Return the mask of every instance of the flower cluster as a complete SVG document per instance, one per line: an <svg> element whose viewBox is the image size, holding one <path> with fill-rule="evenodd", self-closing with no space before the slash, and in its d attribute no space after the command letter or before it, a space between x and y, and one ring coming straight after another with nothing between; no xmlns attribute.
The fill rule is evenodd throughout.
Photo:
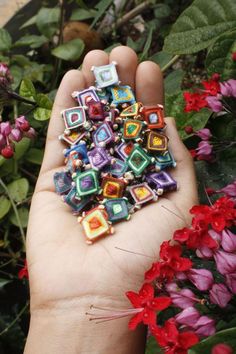
<svg viewBox="0 0 236 354"><path fill-rule="evenodd" d="M10 72L10 70L8 66L4 63L0 63L0 84L3 86L9 86L13 80L13 78Z"/></svg>
<svg viewBox="0 0 236 354"><path fill-rule="evenodd" d="M34 138L35 136L35 132L34 128L31 127L25 116L21 116L17 118L16 117L14 124L12 124L8 121L0 123L0 155L1 155L5 158L11 158L14 154L14 144L15 142L19 142L23 137Z"/></svg>
<svg viewBox="0 0 236 354"><path fill-rule="evenodd" d="M212 205L196 205L189 211L193 216L191 227L186 227L175 232L171 241L166 241L161 245L159 261L154 263L150 269L145 273L145 282L138 294L130 291L126 294L135 309L139 311L131 319L129 323L129 329L135 329L138 323L142 322L149 326L150 332L155 338L165 354L187 354L188 349L203 339L215 334L217 330L217 323L221 309L231 311L231 320L236 315L232 305L236 292L236 236L231 229L235 225L236 213L234 200L227 196L222 196ZM219 344L213 349L216 354L224 344ZM231 347L227 348L225 353L231 353ZM172 312L165 310L171 308Z"/></svg>

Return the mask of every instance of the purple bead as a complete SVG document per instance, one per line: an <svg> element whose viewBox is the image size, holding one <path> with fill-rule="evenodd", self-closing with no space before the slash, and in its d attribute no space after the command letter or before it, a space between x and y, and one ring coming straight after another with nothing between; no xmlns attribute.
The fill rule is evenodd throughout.
<svg viewBox="0 0 236 354"><path fill-rule="evenodd" d="M177 184L175 180L166 172L164 171L160 171L162 172L157 172L151 173L146 176L146 180L149 185L153 188L157 189L161 189L165 192L175 190L177 189Z"/></svg>
<svg viewBox="0 0 236 354"><path fill-rule="evenodd" d="M91 164L92 168L100 170L101 169L110 162L110 159L105 149L100 147L95 147L95 148L88 152L88 156L90 164Z"/></svg>

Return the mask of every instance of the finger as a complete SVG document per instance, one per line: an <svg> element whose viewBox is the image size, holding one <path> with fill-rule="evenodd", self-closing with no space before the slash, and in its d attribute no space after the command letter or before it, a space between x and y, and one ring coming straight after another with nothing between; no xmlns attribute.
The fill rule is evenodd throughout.
<svg viewBox="0 0 236 354"><path fill-rule="evenodd" d="M131 86L134 91L135 87L135 75L138 63L138 59L136 54L131 48L124 46L118 46L111 51L109 58L110 63L113 61L117 62L117 69L119 80L121 81L121 85L127 85Z"/></svg>
<svg viewBox="0 0 236 354"><path fill-rule="evenodd" d="M88 87L94 85L95 81L95 78L93 73L91 70L92 66L100 66L109 64L109 58L108 54L101 50L93 50L88 53L85 57L82 66L82 72L84 76L87 88Z"/></svg>
<svg viewBox="0 0 236 354"><path fill-rule="evenodd" d="M149 105L164 104L164 91L163 78L162 73L158 65L150 61L146 61L139 64L136 73L136 95L137 101L141 102L145 105Z"/></svg>
<svg viewBox="0 0 236 354"><path fill-rule="evenodd" d="M61 110L72 107L77 105L73 98L71 96L72 92L82 90L85 88L85 83L83 75L80 71L76 70L72 70L67 72L64 76L62 80L56 96L48 129L45 152L41 170L40 174L63 165L63 156L62 152L64 148L63 144L59 141L58 136L63 133L65 128L63 120L61 117Z"/></svg>
<svg viewBox="0 0 236 354"><path fill-rule="evenodd" d="M166 126L166 134L169 139L169 148L171 152L172 152L177 164L176 168L171 170L171 174L178 184L179 189L179 193L170 193L169 199L176 201L176 204L181 204L181 206L188 210L192 207L193 204L197 203L198 199L197 187L196 178L195 174L193 161L191 156L189 152L183 143L178 133L175 121L175 119L169 117L165 118Z"/></svg>

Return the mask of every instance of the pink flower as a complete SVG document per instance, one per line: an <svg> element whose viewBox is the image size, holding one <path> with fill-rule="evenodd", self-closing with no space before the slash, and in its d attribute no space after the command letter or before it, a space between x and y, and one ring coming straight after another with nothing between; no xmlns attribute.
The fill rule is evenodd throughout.
<svg viewBox="0 0 236 354"><path fill-rule="evenodd" d="M4 147L6 143L6 139L4 135L1 133L0 134L0 148Z"/></svg>
<svg viewBox="0 0 236 354"><path fill-rule="evenodd" d="M196 149L197 155L197 156L202 155L207 156L211 155L213 147L208 141L202 141L198 144L198 148Z"/></svg>
<svg viewBox="0 0 236 354"><path fill-rule="evenodd" d="M229 273L231 274L226 274L225 279L226 277L226 283L228 287L234 295L235 293L236 295L236 273Z"/></svg>
<svg viewBox="0 0 236 354"><path fill-rule="evenodd" d="M175 306L179 307L182 309L188 308L189 307L193 307L196 301L198 301L198 299L196 298L194 293L189 289L180 289L177 285L176 283L170 283L166 285L166 290L168 291L171 298L172 302Z"/></svg>
<svg viewBox="0 0 236 354"><path fill-rule="evenodd" d="M0 63L0 84L3 84L7 86L11 84L10 83L14 80L13 79L8 66L6 64L2 63Z"/></svg>
<svg viewBox="0 0 236 354"><path fill-rule="evenodd" d="M230 292L228 291L227 287L223 284L213 284L212 288L210 291L210 299L211 303L216 304L220 307L222 308L226 307L229 301L231 300L232 296Z"/></svg>
<svg viewBox="0 0 236 354"><path fill-rule="evenodd" d="M200 258L202 258L209 259L213 257L213 251L209 248L205 246L201 246L203 247L199 247L196 251L196 255Z"/></svg>
<svg viewBox="0 0 236 354"><path fill-rule="evenodd" d="M217 190L217 193L223 193L230 197L236 197L236 179L233 183L229 184L225 187L219 190Z"/></svg>
<svg viewBox="0 0 236 354"><path fill-rule="evenodd" d="M210 336L214 334L216 330L215 327L215 321L209 317L207 316L201 316L193 326L195 334L196 334L201 337L206 337Z"/></svg>
<svg viewBox="0 0 236 354"><path fill-rule="evenodd" d="M224 250L224 251L228 252L232 252L236 251L236 235L231 232L230 230L226 229L225 228L222 232L222 238L221 245Z"/></svg>
<svg viewBox="0 0 236 354"><path fill-rule="evenodd" d="M232 273L236 271L236 254L225 252L221 250L215 251L214 258L216 262L217 269L221 274L225 275L229 273Z"/></svg>
<svg viewBox="0 0 236 354"><path fill-rule="evenodd" d="M12 129L11 126L10 122L8 121L6 122L4 122L0 123L0 130L1 134L5 136L5 137L9 135L10 134Z"/></svg>
<svg viewBox="0 0 236 354"><path fill-rule="evenodd" d="M236 97L236 80L232 79L231 79L225 82L221 83L220 84L220 89L223 96L231 96Z"/></svg>
<svg viewBox="0 0 236 354"><path fill-rule="evenodd" d="M26 120L25 116L21 116L15 119L15 126L19 129L24 132L26 132L30 129L30 125L28 121Z"/></svg>
<svg viewBox="0 0 236 354"><path fill-rule="evenodd" d="M229 346L223 343L220 343L216 345L212 348L211 354L233 354L233 349Z"/></svg>
<svg viewBox="0 0 236 354"><path fill-rule="evenodd" d="M205 291L210 289L211 288L214 281L212 273L208 270L204 269L190 269L187 274L189 280L201 291Z"/></svg>
<svg viewBox="0 0 236 354"><path fill-rule="evenodd" d="M17 128L13 128L10 135L10 138L14 141L18 142L22 139L22 135L21 131Z"/></svg>
<svg viewBox="0 0 236 354"><path fill-rule="evenodd" d="M211 136L212 138L212 135L209 129L208 128L205 128L201 129L197 131L196 132L195 134L203 140L208 140Z"/></svg>
<svg viewBox="0 0 236 354"><path fill-rule="evenodd" d="M200 313L193 307L188 307L175 316L176 321L180 324L191 327L193 326L193 323L196 323L200 317Z"/></svg>
<svg viewBox="0 0 236 354"><path fill-rule="evenodd" d="M36 133L34 128L30 127L30 129L29 130L24 132L24 136L29 138L30 139L34 139L36 137Z"/></svg>
<svg viewBox="0 0 236 354"><path fill-rule="evenodd" d="M223 111L223 106L221 100L220 102L221 95L218 94L217 96L210 96L206 97L206 100L208 104L208 106L212 111L217 113Z"/></svg>

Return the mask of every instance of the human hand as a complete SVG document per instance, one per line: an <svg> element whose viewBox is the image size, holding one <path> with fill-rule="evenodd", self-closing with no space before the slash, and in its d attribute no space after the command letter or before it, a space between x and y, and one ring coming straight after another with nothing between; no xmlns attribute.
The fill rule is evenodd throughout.
<svg viewBox="0 0 236 354"><path fill-rule="evenodd" d="M128 302L124 294L128 290L138 290L143 282L144 273L154 261L150 258L126 253L116 248L121 248L153 257L157 257L160 244L165 240L171 238L173 231L186 225L189 219L188 209L197 202L197 193L192 160L190 155L179 138L173 118L166 118L166 133L169 138L169 145L177 163L177 167L170 172L179 184L179 190L161 197L158 202L146 206L140 211L134 214L129 222L125 222L115 225L115 234L100 240L91 246L86 245L82 229L66 204L64 204L54 190L53 176L55 172L63 170L63 144L58 140L58 136L64 130L60 112L64 109L75 105L71 95L74 90L79 91L95 83L90 67L108 64L112 61L116 61L119 78L123 84L129 84L135 91L136 99L146 105L150 105L159 103L163 104L163 79L159 68L154 62L144 62L138 65L136 55L129 47L117 47L111 51L110 55L98 50L90 52L85 57L81 71L71 70L63 78L56 97L48 132L45 154L32 202L27 237L27 258L29 270L31 305L31 330L26 348L26 353L48 353L44 351L31 351L32 345L32 334L37 326L39 333L44 333L43 328L51 321L51 317L44 314L50 314L60 322L60 318L74 325L81 324L87 330L85 313L91 304L113 307L128 307ZM89 331L100 333L104 330L109 332L113 326L104 324L96 327L91 325ZM127 320L120 320L120 330L127 331ZM87 353L86 344L83 344L85 349L80 351L59 351L63 353ZM104 345L103 349L97 349L91 353L107 353ZM135 334L125 335L131 342ZM127 353L119 349L116 353Z"/></svg>

